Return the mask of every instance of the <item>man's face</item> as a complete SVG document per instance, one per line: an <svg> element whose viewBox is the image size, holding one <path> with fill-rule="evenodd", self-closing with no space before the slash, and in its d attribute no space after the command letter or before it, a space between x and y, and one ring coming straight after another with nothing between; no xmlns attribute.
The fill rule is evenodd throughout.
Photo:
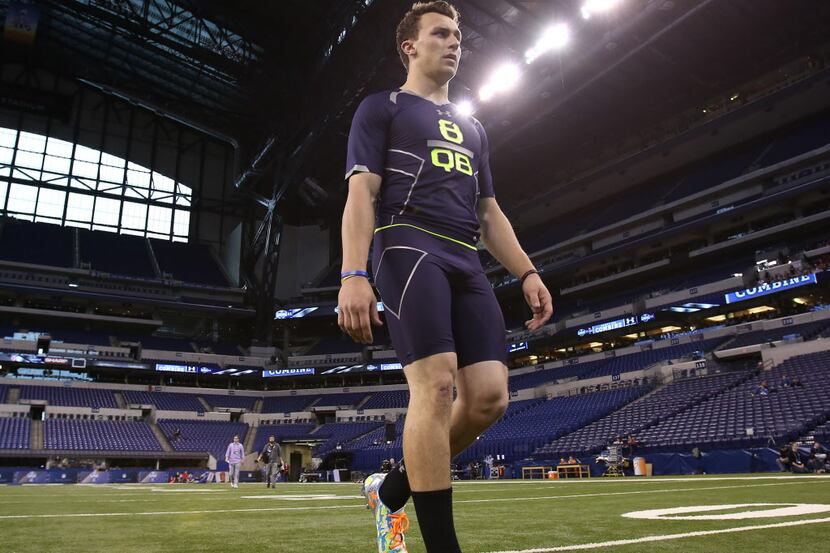
<svg viewBox="0 0 830 553"><path fill-rule="evenodd" d="M275 442L275 438L274 437L270 437L268 442L273 444Z"/></svg>
<svg viewBox="0 0 830 553"><path fill-rule="evenodd" d="M414 51L414 57L410 57L410 71L417 70L437 81L447 82L454 77L458 69L461 53L460 46L461 34L457 25L452 19L444 15L436 13L427 13L420 18L418 38L410 43Z"/></svg>

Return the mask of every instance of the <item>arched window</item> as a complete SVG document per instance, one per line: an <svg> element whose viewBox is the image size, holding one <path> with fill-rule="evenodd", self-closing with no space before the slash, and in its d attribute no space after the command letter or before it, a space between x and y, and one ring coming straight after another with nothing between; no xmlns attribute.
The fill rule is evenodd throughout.
<svg viewBox="0 0 830 553"><path fill-rule="evenodd" d="M41 135L0 127L0 214L36 222L41 222L186 242L188 242L192 189L168 177L124 159L81 145Z"/></svg>

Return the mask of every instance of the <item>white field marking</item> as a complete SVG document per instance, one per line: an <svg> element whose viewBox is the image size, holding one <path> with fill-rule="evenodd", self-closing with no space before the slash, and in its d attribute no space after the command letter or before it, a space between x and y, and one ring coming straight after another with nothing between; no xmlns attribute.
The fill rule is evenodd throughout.
<svg viewBox="0 0 830 553"><path fill-rule="evenodd" d="M540 480L536 479L534 489L551 489L563 484L585 484L608 483L632 483L659 484L667 482L698 482L703 483L713 481L773 480L785 480L800 479L825 480L830 482L830 476L813 475L779 476L704 478L676 478L668 479L638 478L610 479L604 478L549 480L542 484ZM478 489L471 489L479 486L477 482L466 482L463 486L459 486L457 482L453 484L454 493L484 493L492 491L492 482L506 484L510 481L484 481L480 482L489 484ZM498 490L511 490L511 486L505 485ZM532 483L532 481L518 480L514 483Z"/></svg>
<svg viewBox="0 0 830 553"><path fill-rule="evenodd" d="M515 485L534 485L540 489L546 489L554 486L567 485L594 484L658 484L666 482L696 482L762 480L797 480L802 479L830 481L830 475L760 475L756 476L735 476L717 477L707 476L674 478L660 477L648 477L569 479L556 480L542 479L490 480L453 482L453 488L461 492L473 491L461 488L487 487L500 485L509 488ZM104 490L143 491L158 488L159 484L128 483L124 484L86 484L80 483L74 485L88 489ZM278 484L281 487L333 487L360 486L351 482L334 483L318 482L314 483L293 484L289 483ZM223 484L212 483L205 486L210 486L209 491L220 492L232 491ZM262 486L262 483L240 483L240 488ZM25 487L44 486L41 484L32 484ZM70 488L72 487L63 483L58 486ZM0 486L0 492L4 491Z"/></svg>
<svg viewBox="0 0 830 553"><path fill-rule="evenodd" d="M614 547L627 545L663 541L704 536L739 532L796 526L824 523L830 523L830 518L821 518L760 525L746 526L717 530L697 531L673 534L645 536L640 538L583 544L521 550L490 552L494 553L549 553L565 551L586 550L609 547Z"/></svg>
<svg viewBox="0 0 830 553"><path fill-rule="evenodd" d="M0 520L22 519L58 518L110 517L176 515L247 512L294 511L300 511L320 509L366 508L362 502L354 505L338 505L299 507L245 508L235 509L145 512L93 513L48 514L20 515L0 515ZM453 502L456 504L465 503L490 503L510 501L549 500L591 497L600 497L637 494L691 492L698 491L728 489L742 489L752 487L778 486L808 483L807 482L792 482L749 485L692 488L665 490L647 490L623 492L603 493L577 494L554 496L502 498L461 500Z"/></svg>
<svg viewBox="0 0 830 553"><path fill-rule="evenodd" d="M684 520L688 521L707 520L739 520L761 518L774 518L823 513L830 511L830 505L814 504L774 503L747 503L743 504L734 504L699 506L693 506L636 511L622 514L621 516L626 518L652 520ZM752 508L755 507L776 507L771 509L703 515L691 515L691 513L732 510L742 508Z"/></svg>
<svg viewBox="0 0 830 553"><path fill-rule="evenodd" d="M519 480L515 481L486 481L466 482L459 486L457 482L453 485L456 493L482 493L493 490L492 484L502 484L497 490L507 490L514 489L510 484L536 484L533 489L555 490L558 485L567 482L586 484L604 482L636 482L656 484L663 482L690 482L705 483L710 481L777 480L789 481L785 483L799 483L804 480L830 482L830 476L773 476L717 478L641 479L595 479L589 480L570 479L562 481L550 481L541 486L538 481ZM79 484L86 490L96 490L97 494L78 494L78 487L66 487L67 494L46 494L28 495L4 492L14 492L14 488L4 489L0 485L0 497L11 498L26 497L28 502L42 499L59 498L64 499L71 495L89 498L137 497L138 493L156 495L152 492L159 490L188 492L194 489L179 487L162 488L157 485L140 484L124 485L91 485ZM333 488L339 491L345 487L358 486L352 483L304 483L302 484L281 484L279 489L287 491L307 490L311 487ZM196 490L202 493L226 494L231 489L218 485L210 485L213 487ZM232 497L207 496L202 495L202 500L217 500L236 499ZM260 487L262 483L244 483L239 486L249 488ZM627 494L632 492L605 492L597 495ZM113 490L127 491L131 493L117 493ZM575 494L555 497L576 497ZM655 490L656 493L661 493L665 490Z"/></svg>
<svg viewBox="0 0 830 553"><path fill-rule="evenodd" d="M673 489L655 490L643 490L620 492L574 494L551 496L524 497L504 498L472 499L454 501L453 504L468 503L487 503L560 499L595 497L601 497L642 494L670 493L702 491L730 489L738 489L762 487L781 486L795 484L804 484L810 482L795 482L773 483L751 485L729 486L717 486L690 488Z"/></svg>
<svg viewBox="0 0 830 553"><path fill-rule="evenodd" d="M157 502L159 499L102 499L96 498L74 499L67 499L61 498L60 504L77 503L88 503L93 500L96 504L101 503L122 503L145 502ZM13 505L32 505L32 501L3 501L2 506Z"/></svg>
<svg viewBox="0 0 830 553"><path fill-rule="evenodd" d="M356 499L364 499L363 496L347 496L330 494L324 495L273 495L240 496L239 499L265 499L272 500L293 501L328 500L336 500L347 499L351 500Z"/></svg>
<svg viewBox="0 0 830 553"><path fill-rule="evenodd" d="M97 513L48 514L24 515L0 515L0 520L13 519L36 519L110 517L149 516L205 514L239 513L244 512L248 513L282 511L304 511L328 509L360 508L365 509L364 504L356 505L343 505L296 507L251 508L207 510L173 511L141 512Z"/></svg>
<svg viewBox="0 0 830 553"><path fill-rule="evenodd" d="M151 492L167 493L223 493L231 490L219 489L189 488L157 488L155 487L150 489Z"/></svg>
<svg viewBox="0 0 830 553"><path fill-rule="evenodd" d="M535 484L540 487L544 487L539 484L545 484L550 486L568 484L588 484L611 483L617 484L628 483L646 483L657 484L665 482L698 482L721 481L764 480L823 479L830 480L830 474L825 475L768 475L750 476L716 477L705 476L677 478L657 477L642 477L606 478L597 477L582 479L576 478L554 479L528 479L506 480L491 480L454 482L452 487L468 487L482 485L513 484Z"/></svg>

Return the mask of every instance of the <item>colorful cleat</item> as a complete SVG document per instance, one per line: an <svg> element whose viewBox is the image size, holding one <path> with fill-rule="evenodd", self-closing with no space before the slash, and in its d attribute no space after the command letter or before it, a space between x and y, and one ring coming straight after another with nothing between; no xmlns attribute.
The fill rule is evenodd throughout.
<svg viewBox="0 0 830 553"><path fill-rule="evenodd" d="M409 521L403 508L394 514L383 504L378 495L378 491L386 475L381 473L369 475L364 481L361 492L367 501L367 509L372 510L374 515L377 533L378 553L407 553L404 537L404 533L409 529Z"/></svg>

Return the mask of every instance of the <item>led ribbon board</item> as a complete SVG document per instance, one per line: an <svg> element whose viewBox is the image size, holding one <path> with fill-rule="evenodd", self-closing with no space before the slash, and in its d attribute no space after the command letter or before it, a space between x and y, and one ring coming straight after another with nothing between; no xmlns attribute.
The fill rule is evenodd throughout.
<svg viewBox="0 0 830 553"><path fill-rule="evenodd" d="M580 337L602 333L627 327L636 325L642 322L643 323L649 322L655 318L654 314L649 313L645 313L639 316L632 316L623 318L578 329L577 333Z"/></svg>
<svg viewBox="0 0 830 553"><path fill-rule="evenodd" d="M212 368L204 366L183 364L165 363L155 363L155 370L159 372L184 373L187 374L211 374L222 369L218 367Z"/></svg>
<svg viewBox="0 0 830 553"><path fill-rule="evenodd" d="M287 369L283 369L263 370L263 377L267 378L274 377L301 376L312 375L316 374L316 368L289 368Z"/></svg>
<svg viewBox="0 0 830 553"><path fill-rule="evenodd" d="M522 341L524 342L519 342L507 345L507 349L508 353L511 353L522 350L528 350L528 341Z"/></svg>
<svg viewBox="0 0 830 553"><path fill-rule="evenodd" d="M759 286L725 294L725 302L729 304L777 293L782 291L813 284L817 284L816 274L812 273L811 274L770 283L766 283Z"/></svg>

